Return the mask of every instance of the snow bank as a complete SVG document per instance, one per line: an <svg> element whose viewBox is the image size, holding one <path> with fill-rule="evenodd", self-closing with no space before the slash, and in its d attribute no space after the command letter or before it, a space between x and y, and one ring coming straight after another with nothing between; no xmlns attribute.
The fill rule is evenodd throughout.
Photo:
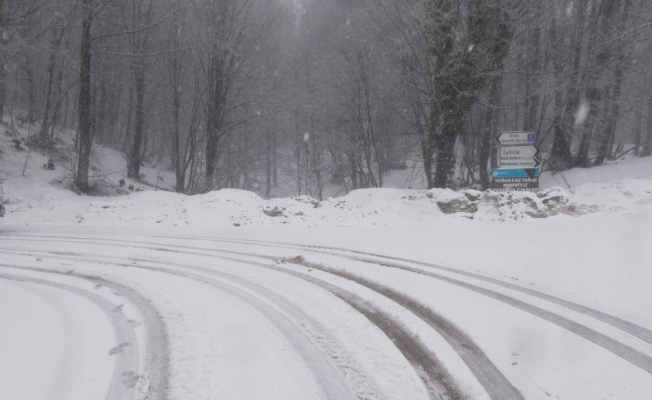
<svg viewBox="0 0 652 400"><path fill-rule="evenodd" d="M5 222L11 224L82 224L98 226L120 226L124 225L147 226L249 227L328 227L383 226L387 227L434 226L457 221L512 221L563 215L575 217L590 214L625 214L652 210L652 181L643 179L630 179L607 183L587 184L577 187L574 194L557 187L537 192L481 192L473 190L458 191L436 189L430 190L368 189L354 191L345 196L321 201L305 196L265 200L253 193L239 190L222 190L195 196L187 196L175 193L148 191L120 197L104 198L80 196L56 187L25 184L5 184L5 199L8 204Z"/></svg>
<svg viewBox="0 0 652 400"><path fill-rule="evenodd" d="M575 217L590 214L628 214L652 210L652 157L616 161L604 166L588 169L576 169L557 174L547 173L541 177L541 191L537 193L464 190L362 189L353 191L344 196L321 201L305 196L264 200L254 193L238 190L222 190L195 196L189 196L157 190L157 186L148 186L129 180L119 191L130 194L118 197L101 197L79 196L65 189L70 180L65 163L58 163L55 172L42 168L49 158L36 152L18 151L12 147L14 136L0 139L0 181L7 210L3 223L14 225L61 225L126 226L261 227L293 226L298 227L382 227L436 226L453 223L527 220L564 215ZM93 163L99 171L110 176L107 180L114 183L116 177L124 176L124 157L113 150L98 148ZM150 182L172 184L174 178L160 170L143 168ZM136 186L133 192L125 188L132 184Z"/></svg>

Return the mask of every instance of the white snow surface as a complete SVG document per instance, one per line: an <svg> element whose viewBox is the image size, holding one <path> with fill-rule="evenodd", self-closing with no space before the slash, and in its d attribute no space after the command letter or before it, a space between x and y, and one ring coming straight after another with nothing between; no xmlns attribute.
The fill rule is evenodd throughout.
<svg viewBox="0 0 652 400"><path fill-rule="evenodd" d="M456 284L351 258L352 253L332 250L327 254L296 247L279 247L275 243L336 248L415 261L393 261L419 270L430 271L502 294L571 320L652 359L652 344L578 311L479 278L488 278L588 307L652 331L652 158L621 160L602 167L543 175L540 193L504 193L440 190L368 189L321 201L306 197L265 200L252 193L226 189L192 197L153 189L118 197L78 196L59 185L63 172L40 169L45 158L33 152L23 177L24 153L15 153L5 144L0 157L0 182L7 214L0 222L0 274L37 278L94 290L85 277L99 277L131 288L150 301L166 327L169 368L167 393L170 399L421 399L429 396L420 372L414 369L390 339L365 316L328 291L299 278L306 275L361 298L370 310L382 311L436 355L465 399L489 399L487 392L445 340L412 312L378 293L341 276L311 268L321 266L362 278L411 298L450 321L472 339L525 399L646 399L652 391L652 372L561 326ZM0 277L0 397L15 400L50 399L103 399L113 375L115 340L107 316L88 300L57 288ZM139 366L147 361L145 318L128 305L124 311L143 324L136 328ZM135 399L156 398L143 368L141 381L131 395ZM105 288L98 293L118 307L129 303ZM304 265L281 262L300 255ZM417 262L441 266L448 270L434 270Z"/></svg>
<svg viewBox="0 0 652 400"><path fill-rule="evenodd" d="M0 384L3 399L52 399L54 394L61 399L101 398L105 395L114 361L106 354L115 341L109 324L91 303L59 289L26 282L13 282L0 279L0 320L2 324L0 331Z"/></svg>

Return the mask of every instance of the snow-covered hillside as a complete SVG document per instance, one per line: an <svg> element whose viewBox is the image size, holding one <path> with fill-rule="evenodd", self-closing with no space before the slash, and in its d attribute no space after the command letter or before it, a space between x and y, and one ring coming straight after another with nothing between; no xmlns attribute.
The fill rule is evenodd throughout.
<svg viewBox="0 0 652 400"><path fill-rule="evenodd" d="M121 225L138 226L265 227L289 226L304 227L405 226L431 226L460 221L505 221L561 215L574 216L601 213L624 214L652 209L652 158L620 160L598 168L573 170L562 173L543 173L541 193L483 193L471 190L456 192L450 190L380 189L356 190L344 196L319 201L306 196L265 200L253 193L236 190L223 190L196 196L187 196L166 191L174 186L174 175L160 168L143 167L146 184L125 179L125 158L119 152L97 146L92 169L106 187L104 192L124 195L113 197L98 197L80 196L67 189L70 183L72 165L62 157L56 161L56 170L43 169L51 156L28 150L23 140L22 151L17 150L13 141L22 137L5 135L0 137L0 182L8 212L4 222L17 225L38 224L108 226ZM398 173L393 175L394 186L400 186ZM121 187L118 182L122 179L126 181Z"/></svg>

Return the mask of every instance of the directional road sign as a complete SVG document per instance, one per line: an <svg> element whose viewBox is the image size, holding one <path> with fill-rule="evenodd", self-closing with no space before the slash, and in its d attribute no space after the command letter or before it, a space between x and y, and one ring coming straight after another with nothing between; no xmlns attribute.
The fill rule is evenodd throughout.
<svg viewBox="0 0 652 400"><path fill-rule="evenodd" d="M521 146L504 146L500 147L500 159L512 158L517 159L532 158L536 157L539 151L537 147L533 145L525 145Z"/></svg>
<svg viewBox="0 0 652 400"><path fill-rule="evenodd" d="M535 144L535 133L531 132L502 132L497 138L498 143L502 145L520 145Z"/></svg>
<svg viewBox="0 0 652 400"><path fill-rule="evenodd" d="M538 158L539 150L536 146L536 135L532 132L503 132L496 137L498 142L497 157L498 169L494 169L492 173L492 181L491 188L498 191L521 190L537 190L539 186L539 178L541 171L540 167L541 163Z"/></svg>
<svg viewBox="0 0 652 400"><path fill-rule="evenodd" d="M492 173L492 178L523 178L527 177L531 178L539 176L541 172L541 168L529 168L525 169L494 169Z"/></svg>
<svg viewBox="0 0 652 400"><path fill-rule="evenodd" d="M540 166L540 161L536 158L501 158L499 162L499 167L504 169L515 168L536 168Z"/></svg>
<svg viewBox="0 0 652 400"><path fill-rule="evenodd" d="M514 191L526 191L535 190L539 188L539 177L514 177L510 178L493 178L492 183L492 189L499 191L505 191L509 190Z"/></svg>

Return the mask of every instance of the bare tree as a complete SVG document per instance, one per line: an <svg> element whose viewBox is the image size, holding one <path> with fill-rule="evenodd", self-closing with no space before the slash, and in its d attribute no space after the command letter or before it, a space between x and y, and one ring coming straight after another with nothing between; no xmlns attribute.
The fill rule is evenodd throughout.
<svg viewBox="0 0 652 400"><path fill-rule="evenodd" d="M195 30L196 40L196 58L201 67L207 89L206 108L206 117L205 172L206 190L219 186L216 171L219 161L219 147L226 138L233 123L238 124L236 120L228 121L229 115L235 116L244 99L238 97L247 85L252 60L257 54L264 39L278 27L280 11L275 3L258 0L229 0L209 1L195 0L195 20L201 22L200 28Z"/></svg>
<svg viewBox="0 0 652 400"><path fill-rule="evenodd" d="M92 88L91 75L91 30L96 10L95 8L96 4L94 0L81 0L80 9L82 21L82 25L80 45L80 64L79 87L79 118L77 138L78 154L78 159L75 180L76 187L83 193L90 193L91 189L89 182L90 157L92 144L92 134L91 130L92 122L91 93Z"/></svg>
<svg viewBox="0 0 652 400"><path fill-rule="evenodd" d="M46 143L49 139L49 134L51 122L55 119L52 113L55 100L54 97L54 85L56 78L55 71L60 55L61 45L67 30L67 26L61 15L57 11L53 17L58 20L51 30L51 37L47 69L47 79L45 97L45 103L39 135L41 141ZM60 6L59 2L57 0L57 6Z"/></svg>
<svg viewBox="0 0 652 400"><path fill-rule="evenodd" d="M142 162L142 147L145 130L145 104L147 76L147 53L149 52L155 11L154 2L150 0L125 0L122 9L122 17L131 53L131 68L133 75L134 99L134 130L128 155L127 176L132 179L139 179L140 169Z"/></svg>

